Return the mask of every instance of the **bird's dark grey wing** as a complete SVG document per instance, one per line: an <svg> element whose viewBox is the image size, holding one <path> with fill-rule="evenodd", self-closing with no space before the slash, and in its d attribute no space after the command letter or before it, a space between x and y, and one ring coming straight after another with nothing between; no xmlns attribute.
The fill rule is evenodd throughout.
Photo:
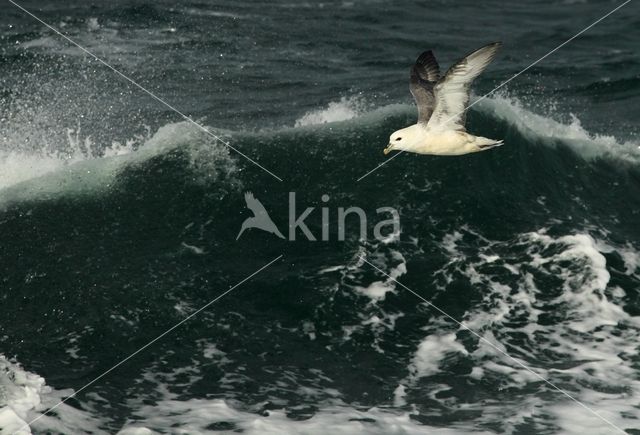
<svg viewBox="0 0 640 435"><path fill-rule="evenodd" d="M465 131L466 110L468 105L470 89L473 80L479 76L494 58L502 43L496 42L487 45L477 50L455 63L438 82L435 88L435 95L436 103L434 112L429 125L430 127Z"/></svg>
<svg viewBox="0 0 640 435"><path fill-rule="evenodd" d="M433 112L435 104L434 87L440 76L439 66L431 50L424 52L420 55L411 69L410 76L410 90L416 103L418 110L418 122L426 124L429 120Z"/></svg>

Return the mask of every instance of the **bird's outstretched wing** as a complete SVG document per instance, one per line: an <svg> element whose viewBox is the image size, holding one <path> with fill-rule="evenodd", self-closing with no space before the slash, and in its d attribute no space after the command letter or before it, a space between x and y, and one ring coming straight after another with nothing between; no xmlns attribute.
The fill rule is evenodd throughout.
<svg viewBox="0 0 640 435"><path fill-rule="evenodd" d="M496 42L487 45L477 50L455 63L435 86L435 109L428 124L430 128L465 131L466 110L469 100L470 87L473 82L494 58L502 43Z"/></svg>
<svg viewBox="0 0 640 435"><path fill-rule="evenodd" d="M440 76L439 66L431 50L424 52L420 55L411 69L410 76L410 90L416 103L418 110L418 123L426 124L429 120L434 110L435 100L434 91L434 87Z"/></svg>
<svg viewBox="0 0 640 435"><path fill-rule="evenodd" d="M245 199L247 206L253 213L255 217L266 216L268 217L268 214L262 203L253 196L252 192L245 192Z"/></svg>

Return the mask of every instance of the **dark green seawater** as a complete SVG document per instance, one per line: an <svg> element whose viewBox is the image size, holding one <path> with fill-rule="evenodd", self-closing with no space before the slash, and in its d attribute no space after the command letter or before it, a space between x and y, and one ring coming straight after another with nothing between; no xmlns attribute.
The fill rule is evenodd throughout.
<svg viewBox="0 0 640 435"><path fill-rule="evenodd" d="M392 132L415 122L416 113L408 89L408 69L422 50L433 49L443 70L466 53L496 39L504 44L498 57L474 84L474 95L483 95L622 3L609 1L435 2L327 1L223 2L83 2L25 2L21 5L192 118L283 180L277 180L6 1L0 17L0 434L362 434L579 434L640 433L640 65L640 9L631 2L469 110L467 128L473 134L504 140L504 147L454 158L402 154L363 179L359 179L386 159L382 152ZM252 192L286 236L290 194L296 193L296 215L314 206L305 222L318 241L309 241L299 229L293 242L253 228L236 237L248 216L245 193ZM351 217L340 240L338 208L360 207L367 216L364 238ZM373 236L382 206L395 208L400 216L399 232L385 226L382 239ZM113 367L280 255L277 261L118 366Z"/></svg>

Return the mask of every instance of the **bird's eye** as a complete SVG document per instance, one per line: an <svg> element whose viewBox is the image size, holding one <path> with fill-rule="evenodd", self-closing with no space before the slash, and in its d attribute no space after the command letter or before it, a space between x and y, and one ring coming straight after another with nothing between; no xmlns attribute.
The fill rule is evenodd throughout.
<svg viewBox="0 0 640 435"><path fill-rule="evenodd" d="M398 141L399 141L403 138L399 137L395 140Z"/></svg>

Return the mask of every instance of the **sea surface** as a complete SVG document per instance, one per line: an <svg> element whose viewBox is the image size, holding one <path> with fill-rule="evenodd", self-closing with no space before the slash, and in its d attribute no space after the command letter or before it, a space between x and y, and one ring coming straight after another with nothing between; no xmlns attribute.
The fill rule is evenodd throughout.
<svg viewBox="0 0 640 435"><path fill-rule="evenodd" d="M409 67L422 51L432 48L443 69L486 42L503 41L499 55L473 85L473 102L618 6L622 1L320 1L28 1L19 4L208 130L209 134L8 2L2 2L0 18L0 434L380 434L640 434L640 6L634 0L470 108L466 127L473 134L504 140L502 148L456 158L402 154L361 179L388 157L381 154L392 132L415 122L416 110L408 90ZM251 216L244 198L247 191L260 201L285 238L253 228L238 236L243 221ZM313 207L305 222L316 241L310 241L299 228L293 241L287 231L292 193L297 215ZM340 238L339 208L360 207L368 218L363 233L351 215ZM383 206L399 211L400 226L375 237Z"/></svg>

